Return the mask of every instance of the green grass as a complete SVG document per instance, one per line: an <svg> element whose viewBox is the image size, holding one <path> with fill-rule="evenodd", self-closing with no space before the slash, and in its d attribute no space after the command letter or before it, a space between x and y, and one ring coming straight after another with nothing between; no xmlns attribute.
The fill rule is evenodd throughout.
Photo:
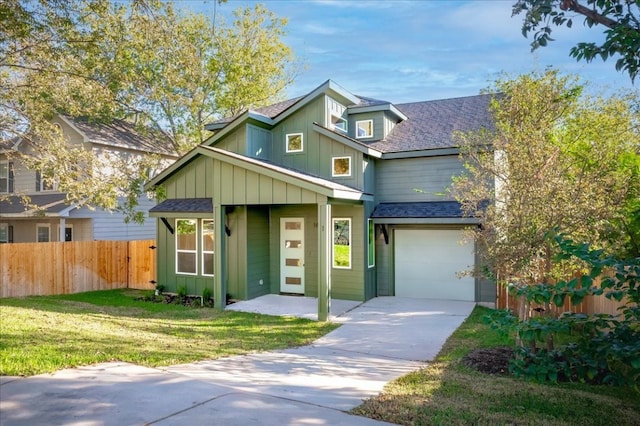
<svg viewBox="0 0 640 426"><path fill-rule="evenodd" d="M0 375L31 375L54 371L59 369L109 361L124 361L151 367L171 365L199 360L305 345L334 329L339 325L306 320L201 308L195 308L140 301L135 298L151 293L132 290L110 290L67 295L0 299Z"/></svg>
<svg viewBox="0 0 640 426"><path fill-rule="evenodd" d="M483 374L461 364L461 359L475 348L508 345L514 343L503 337L483 323L482 317L489 312L486 308L477 307L472 314L448 340L435 361L425 368L389 383L382 394L366 401L351 412L355 414L399 424L412 425L546 425L638 425L640 417L640 395L631 389L573 383L555 384L536 384L508 377L500 377Z"/></svg>
<svg viewBox="0 0 640 426"><path fill-rule="evenodd" d="M350 267L350 245L333 245L334 266L343 267Z"/></svg>

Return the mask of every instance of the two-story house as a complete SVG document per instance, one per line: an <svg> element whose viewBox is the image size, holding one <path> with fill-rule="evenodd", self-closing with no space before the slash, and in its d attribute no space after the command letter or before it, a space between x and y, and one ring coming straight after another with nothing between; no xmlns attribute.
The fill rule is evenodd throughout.
<svg viewBox="0 0 640 426"><path fill-rule="evenodd" d="M55 180L42 179L39 172L26 168L17 154L30 155L32 151L29 143L21 138L0 143L0 243L43 242L87 240L125 240L154 239L156 235L156 221L148 220L143 224L125 223L123 214L87 206L77 206L66 201L66 194L58 190ZM168 140L157 133L140 133L131 123L121 120L114 120L109 123L99 123L57 114L51 121L58 126L69 143L81 146L96 156L120 156L131 158L153 154L160 156L164 168L178 157ZM143 195L139 200L139 208L145 212L156 203L153 199Z"/></svg>
<svg viewBox="0 0 640 426"><path fill-rule="evenodd" d="M163 186L168 199L149 210L158 220L158 281L170 292L184 285L190 294L201 294L205 286L213 291L217 306L222 308L225 295L244 300L271 293L297 294L364 301L382 295L495 303L495 285L465 273L477 267L474 243L464 239L462 230L478 222L461 214L460 205L446 193L453 176L463 171L453 133L491 126L488 95L403 104L396 104L354 95L330 80L306 95L210 124L206 128L215 133L206 142L189 152L147 184L148 188Z"/></svg>

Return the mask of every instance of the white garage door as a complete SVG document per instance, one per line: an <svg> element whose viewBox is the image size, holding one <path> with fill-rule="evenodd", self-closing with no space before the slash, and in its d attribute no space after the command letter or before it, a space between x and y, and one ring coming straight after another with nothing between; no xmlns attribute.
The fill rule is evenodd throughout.
<svg viewBox="0 0 640 426"><path fill-rule="evenodd" d="M474 262L473 243L462 244L463 234L462 230L395 230L395 295L401 297L443 299L471 301L475 301L474 278L470 276L458 277L457 273L470 270Z"/></svg>

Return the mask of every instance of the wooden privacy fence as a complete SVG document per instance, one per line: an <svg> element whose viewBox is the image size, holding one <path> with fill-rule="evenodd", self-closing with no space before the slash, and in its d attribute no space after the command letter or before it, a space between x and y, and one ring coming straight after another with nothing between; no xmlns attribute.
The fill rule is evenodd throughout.
<svg viewBox="0 0 640 426"><path fill-rule="evenodd" d="M563 306L558 306L551 304L550 310L556 314L560 314L564 312L570 312L590 314L594 314L598 313L614 315L619 314L618 308L624 304L624 300L620 302L606 298L604 295L596 296L590 295L585 297L581 304L576 305L572 305L569 298L567 297ZM501 309L508 309L516 313L519 313L519 300L515 297L509 294L507 286L498 286L498 298L497 307ZM599 281L595 279L593 285L599 287ZM531 308L542 307L532 303Z"/></svg>
<svg viewBox="0 0 640 426"><path fill-rule="evenodd" d="M67 294L88 291L121 288L153 289L156 271L155 247L155 240L139 240L137 241L92 241L0 244L0 297L12 297L40 295Z"/></svg>

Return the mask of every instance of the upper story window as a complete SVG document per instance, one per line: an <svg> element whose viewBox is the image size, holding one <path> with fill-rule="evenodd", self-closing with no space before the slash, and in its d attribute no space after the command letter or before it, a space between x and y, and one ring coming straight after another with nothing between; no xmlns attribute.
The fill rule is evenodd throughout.
<svg viewBox="0 0 640 426"><path fill-rule="evenodd" d="M373 120L364 120L360 121L356 121L356 132L355 134L356 138L369 138L373 137Z"/></svg>
<svg viewBox="0 0 640 426"><path fill-rule="evenodd" d="M303 152L303 134L301 133L286 134L286 153L297 152Z"/></svg>
<svg viewBox="0 0 640 426"><path fill-rule="evenodd" d="M52 191L57 189L57 185L54 179L47 177L43 176L41 172L37 170L36 175L36 185L35 189L37 192L44 191Z"/></svg>
<svg viewBox="0 0 640 426"><path fill-rule="evenodd" d="M347 177L351 176L351 156L346 156L344 157L332 157L332 177Z"/></svg>
<svg viewBox="0 0 640 426"><path fill-rule="evenodd" d="M8 161L0 161L0 193L9 193L13 192L13 163Z"/></svg>
<svg viewBox="0 0 640 426"><path fill-rule="evenodd" d="M342 131L340 132L347 133L348 130L347 121L347 120L342 117L334 115L331 115L331 125L333 130Z"/></svg>

